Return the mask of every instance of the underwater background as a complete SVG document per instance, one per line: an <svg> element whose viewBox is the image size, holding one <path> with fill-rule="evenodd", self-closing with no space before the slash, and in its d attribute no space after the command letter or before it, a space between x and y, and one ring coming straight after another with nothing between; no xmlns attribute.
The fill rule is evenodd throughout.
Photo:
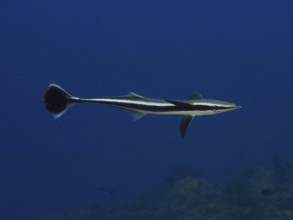
<svg viewBox="0 0 293 220"><path fill-rule="evenodd" d="M293 23L292 2L288 0L248 0L244 1L226 0L188 1L160 0L107 0L59 1L33 0L28 1L12 0L0 0L0 78L1 82L0 167L0 220L71 219L185 219L293 219L293 74ZM180 138L178 130L180 118L175 116L147 116L135 123L123 111L102 106L75 106L55 121L44 109L43 97L49 83L57 83L73 95L84 97L105 97L121 95L134 92L147 97L175 99L185 99L194 91L201 93L203 97L231 102L243 107L238 110L219 115L195 118L184 140Z"/></svg>

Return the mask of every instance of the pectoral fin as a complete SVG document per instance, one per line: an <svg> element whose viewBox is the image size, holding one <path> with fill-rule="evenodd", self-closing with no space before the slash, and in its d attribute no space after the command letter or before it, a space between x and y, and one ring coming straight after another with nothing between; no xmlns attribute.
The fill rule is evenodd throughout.
<svg viewBox="0 0 293 220"><path fill-rule="evenodd" d="M181 121L179 129L181 138L184 138L187 130L188 130L189 127L194 117L192 116L183 116L181 120Z"/></svg>
<svg viewBox="0 0 293 220"><path fill-rule="evenodd" d="M198 100L202 99L202 98L201 94L197 93L198 92L193 92L188 99L189 100Z"/></svg>

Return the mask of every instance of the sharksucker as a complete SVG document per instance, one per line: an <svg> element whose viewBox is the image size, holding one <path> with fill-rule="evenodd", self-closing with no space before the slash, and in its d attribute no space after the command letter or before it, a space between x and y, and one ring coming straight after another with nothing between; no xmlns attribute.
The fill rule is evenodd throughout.
<svg viewBox="0 0 293 220"><path fill-rule="evenodd" d="M135 120L142 118L145 114L170 115L178 115L183 116L179 127L180 135L183 138L195 116L200 116L217 114L241 108L235 104L217 100L203 99L201 95L197 93L193 93L188 100L182 100L156 99L144 97L134 93L129 93L129 95L123 96L104 98L82 98L73 96L56 84L50 84L48 89L45 94L44 101L47 111L53 114L54 118L58 118L63 114L71 107L76 104L94 104L110 106L116 108L123 109L130 112Z"/></svg>

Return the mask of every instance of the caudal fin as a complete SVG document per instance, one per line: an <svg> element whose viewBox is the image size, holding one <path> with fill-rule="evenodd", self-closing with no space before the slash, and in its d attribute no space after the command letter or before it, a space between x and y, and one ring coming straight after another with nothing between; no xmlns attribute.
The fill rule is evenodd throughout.
<svg viewBox="0 0 293 220"><path fill-rule="evenodd" d="M55 84L50 84L48 89L45 94L44 99L44 103L47 111L53 114L54 118L58 118L59 117L75 103L69 101L73 100L72 99L72 96L67 92L59 86Z"/></svg>

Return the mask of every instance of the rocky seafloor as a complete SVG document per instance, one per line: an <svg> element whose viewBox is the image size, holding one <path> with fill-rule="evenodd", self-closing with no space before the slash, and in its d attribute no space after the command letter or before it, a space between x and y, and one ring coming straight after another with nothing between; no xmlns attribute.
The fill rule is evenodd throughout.
<svg viewBox="0 0 293 220"><path fill-rule="evenodd" d="M47 220L249 220L293 220L293 162L286 161L275 158L271 167L255 167L246 170L225 184L213 183L192 175L185 175L170 182L166 186L156 193L141 198L133 202L129 202L110 208L92 207L75 213L56 216Z"/></svg>

